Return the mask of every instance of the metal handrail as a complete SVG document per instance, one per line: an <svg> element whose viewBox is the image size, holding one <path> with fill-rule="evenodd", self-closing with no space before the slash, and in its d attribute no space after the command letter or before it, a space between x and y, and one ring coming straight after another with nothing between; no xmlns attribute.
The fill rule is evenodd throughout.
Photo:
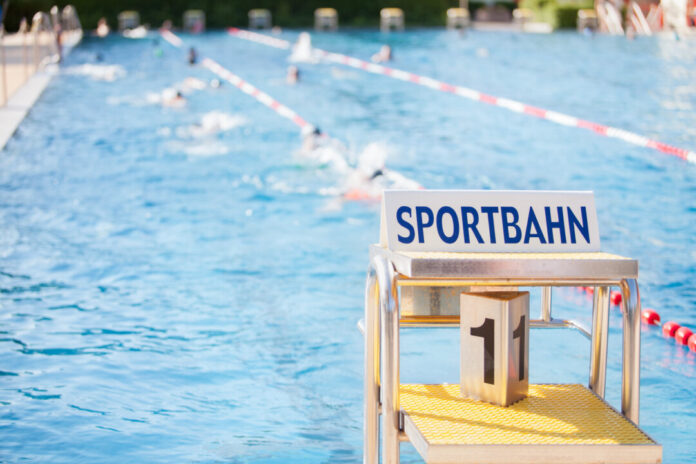
<svg viewBox="0 0 696 464"><path fill-rule="evenodd" d="M0 23L0 66L2 67L2 71L3 87L2 92L3 96L2 105L3 106L7 103L8 97L7 73L6 64L5 50L4 43L4 24Z"/></svg>

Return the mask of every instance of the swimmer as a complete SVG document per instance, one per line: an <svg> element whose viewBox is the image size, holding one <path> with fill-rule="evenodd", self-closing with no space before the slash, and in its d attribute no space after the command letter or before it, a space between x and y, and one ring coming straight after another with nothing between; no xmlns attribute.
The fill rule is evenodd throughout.
<svg viewBox="0 0 696 464"><path fill-rule="evenodd" d="M221 87L222 86L222 82L219 79L215 78L209 82L209 86L214 89L217 89Z"/></svg>
<svg viewBox="0 0 696 464"><path fill-rule="evenodd" d="M172 89L165 89L162 94L162 99L161 101L163 106L175 108L183 108L186 104L186 99L180 91Z"/></svg>
<svg viewBox="0 0 696 464"><path fill-rule="evenodd" d="M282 29L278 26L273 26L271 30L271 33L275 35L278 35L282 33Z"/></svg>
<svg viewBox="0 0 696 464"><path fill-rule="evenodd" d="M386 168L385 164L386 150L382 145L373 143L367 146L361 154L356 168L347 177L342 190L342 196L343 200L364 201L377 201L381 199L382 193L385 189L423 189L421 185L397 172Z"/></svg>
<svg viewBox="0 0 696 464"><path fill-rule="evenodd" d="M299 70L296 66L292 65L288 67L288 69L286 77L286 83L292 85L296 84L299 80L300 75Z"/></svg>
<svg viewBox="0 0 696 464"><path fill-rule="evenodd" d="M328 167L335 171L343 173L350 171L350 167L344 155L347 151L343 145L339 142L326 136L318 127L308 125L303 128L301 134L303 141L302 147L300 154L304 159L309 160L323 167Z"/></svg>
<svg viewBox="0 0 696 464"><path fill-rule="evenodd" d="M98 20L98 25L95 32L98 37L102 38L106 37L109 33L110 29L106 20L107 19L103 17Z"/></svg>
<svg viewBox="0 0 696 464"><path fill-rule="evenodd" d="M168 19L164 21L161 26L161 30L165 30L170 31L172 28L172 21Z"/></svg>
<svg viewBox="0 0 696 464"><path fill-rule="evenodd" d="M302 152L308 153L316 149L319 145L320 140L323 135L321 129L317 127L309 126L305 126L302 130L301 134L302 138Z"/></svg>
<svg viewBox="0 0 696 464"><path fill-rule="evenodd" d="M383 45L380 50L380 51L376 53L371 57L371 61L377 63L387 62L392 60L392 51L390 45Z"/></svg>
<svg viewBox="0 0 696 464"><path fill-rule="evenodd" d="M189 50L188 55L188 61L189 65L195 65L197 61L197 53L195 49L196 48L191 47Z"/></svg>

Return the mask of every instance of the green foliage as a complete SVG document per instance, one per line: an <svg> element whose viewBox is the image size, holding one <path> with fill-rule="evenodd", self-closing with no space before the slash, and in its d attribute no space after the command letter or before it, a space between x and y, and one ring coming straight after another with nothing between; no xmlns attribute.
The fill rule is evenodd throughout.
<svg viewBox="0 0 696 464"><path fill-rule="evenodd" d="M520 0L520 8L530 9L533 12L535 21L539 21L549 23L552 27L557 28L556 12L558 5L556 0Z"/></svg>
<svg viewBox="0 0 696 464"><path fill-rule="evenodd" d="M535 21L542 21L551 24L554 29L575 28L577 19L577 12L581 9L594 9L593 4L591 0L570 1L548 0L520 0L520 8L525 8L529 9L534 13Z"/></svg>
<svg viewBox="0 0 696 464"><path fill-rule="evenodd" d="M559 5L556 15L557 17L557 27L563 29L572 29L576 28L578 11L581 9L593 9L594 7L592 3L587 3L583 4L567 4Z"/></svg>

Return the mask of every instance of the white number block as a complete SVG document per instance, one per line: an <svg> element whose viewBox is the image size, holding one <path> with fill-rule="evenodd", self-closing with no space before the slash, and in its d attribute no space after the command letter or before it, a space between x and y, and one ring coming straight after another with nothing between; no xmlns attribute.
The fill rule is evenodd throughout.
<svg viewBox="0 0 696 464"><path fill-rule="evenodd" d="M507 406L526 397L528 392L529 313L529 292L491 292L489 293L462 293L460 297L461 355L461 390L462 396L503 406Z"/></svg>

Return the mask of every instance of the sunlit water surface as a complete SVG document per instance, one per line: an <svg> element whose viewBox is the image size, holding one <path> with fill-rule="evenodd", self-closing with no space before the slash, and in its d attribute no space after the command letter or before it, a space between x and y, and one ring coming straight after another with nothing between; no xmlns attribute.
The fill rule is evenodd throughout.
<svg viewBox="0 0 696 464"><path fill-rule="evenodd" d="M308 164L296 155L301 143L297 128L230 85L190 93L186 109L162 108L156 94L190 76L211 80L207 70L187 66L183 53L153 36L149 40L86 39L68 59L0 157L0 462L212 462L251 463L362 462L362 338L355 325L361 317L368 245L378 238L377 205L339 202L325 193L342 182L335 173ZM300 64L301 83L293 87L284 84L287 52L237 40L221 32L183 39L292 108L348 147L353 158L369 143L380 142L389 153L388 166L430 188L507 189L574 189L595 191L603 250L640 259L641 299L667 319L696 327L696 194L696 167L660 153L394 80L328 64ZM547 35L472 32L463 37L441 31L421 30L387 36L365 30L314 36L315 45L367 59L385 41L394 48L394 66L486 92L640 133L679 146L696 149L696 48L693 40L588 37L570 33ZM664 446L665 463L682 463L694 460L696 357L662 337L658 328L643 328L641 426ZM458 380L458 331L408 331L402 335L403 381L438 382ZM589 345L579 334L565 331L532 333L530 372L533 382L587 382ZM608 399L619 405L621 318L615 307L611 315ZM591 301L587 296L568 288L554 292L555 315L589 321ZM212 136L191 133L192 125L215 110L237 122ZM410 445L402 445L404 463L420 460ZM86 72L85 64L122 67ZM294 41L298 32L286 32L283 37Z"/></svg>

